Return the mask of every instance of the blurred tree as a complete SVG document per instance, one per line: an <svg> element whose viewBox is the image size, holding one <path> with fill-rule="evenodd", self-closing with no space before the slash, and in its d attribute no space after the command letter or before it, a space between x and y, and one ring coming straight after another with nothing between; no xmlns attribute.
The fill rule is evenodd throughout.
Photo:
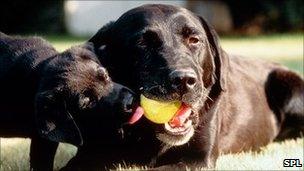
<svg viewBox="0 0 304 171"><path fill-rule="evenodd" d="M37 0L2 0L0 8L0 31L7 33L31 33L35 32L46 33L61 33L65 31L64 27L63 18L64 13L63 8L63 0L56 1L50 0L45 0L41 1Z"/></svg>
<svg viewBox="0 0 304 171"><path fill-rule="evenodd" d="M234 25L236 29L242 32L257 32L255 33L264 32L275 32L296 31L303 30L304 26L303 24L304 8L304 1L302 0L255 0L246 0L248 1L240 0L227 0L223 1L226 2L230 8L233 18Z"/></svg>
<svg viewBox="0 0 304 171"><path fill-rule="evenodd" d="M303 21L304 9L304 0L225 0L221 0L221 2L226 3L232 16L233 24L232 24L238 33L242 33L257 34L265 32L270 32L303 31L304 27ZM64 0L54 1L56 0L1 0L0 11L0 31L7 33L58 33L65 33L64 14ZM219 13L225 8L213 8ZM212 14L211 18L220 17L212 13ZM222 17L218 21L227 20ZM208 0L211 1L220 1L220 0ZM189 0L187 1L191 2L194 0Z"/></svg>

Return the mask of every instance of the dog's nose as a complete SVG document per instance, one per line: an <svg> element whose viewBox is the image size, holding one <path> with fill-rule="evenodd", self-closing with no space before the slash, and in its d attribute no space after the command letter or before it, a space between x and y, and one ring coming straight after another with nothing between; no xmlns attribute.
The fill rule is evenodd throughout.
<svg viewBox="0 0 304 171"><path fill-rule="evenodd" d="M172 86L175 90L179 91L181 94L185 94L186 93L192 89L193 89L197 82L197 76L193 69L184 69L182 70L175 70L171 72L169 76L171 80Z"/></svg>

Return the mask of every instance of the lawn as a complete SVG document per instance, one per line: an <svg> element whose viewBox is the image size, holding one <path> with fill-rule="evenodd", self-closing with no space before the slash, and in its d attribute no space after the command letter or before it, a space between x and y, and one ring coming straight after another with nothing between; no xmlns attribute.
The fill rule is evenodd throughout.
<svg viewBox="0 0 304 171"><path fill-rule="evenodd" d="M221 45L227 52L253 58L260 58L281 63L287 66L293 70L303 75L303 34L285 34L281 35L273 35L253 37L225 37L221 38ZM272 143L267 146L262 148L260 152L244 152L236 154L221 155L217 162L217 170L285 170L289 169L294 170L303 170L303 168L283 168L283 160L286 158L299 158L303 164L304 153L303 148L304 138L298 138L300 139L281 142ZM0 157L1 171L27 170L29 166L28 160L29 146L30 139L20 139L16 138L12 139L6 139L2 138L0 142ZM85 42L86 38L76 38L64 35L62 36L45 36L60 52L72 45L79 44ZM59 150L57 152L55 162L55 168L58 169L64 165L76 152L76 148L71 145L65 144L60 144Z"/></svg>

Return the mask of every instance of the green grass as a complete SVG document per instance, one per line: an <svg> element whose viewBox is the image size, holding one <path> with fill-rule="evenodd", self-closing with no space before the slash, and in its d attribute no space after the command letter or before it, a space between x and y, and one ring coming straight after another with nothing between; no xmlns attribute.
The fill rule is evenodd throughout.
<svg viewBox="0 0 304 171"><path fill-rule="evenodd" d="M253 37L223 37L220 42L224 50L230 53L239 54L247 57L256 58L260 58L281 63L287 66L291 69L303 75L303 34L287 34L283 35L272 35ZM296 140L290 140L278 143L272 143L265 147L259 152L244 152L236 154L221 155L217 162L217 170L287 170L282 165L284 158L299 158L303 163L303 145L304 138L300 138ZM29 167L28 157L29 149L29 139L6 139L2 138L1 140L0 157L1 171L5 171L9 170L13 171L18 170L27 170ZM85 42L88 38L77 38L64 35L57 36L42 36L51 42L59 51L63 51L71 46ZM55 162L55 168L58 169L63 166L76 152L76 148L70 145L64 144L60 144L59 150L57 152ZM288 168L294 170L303 170L303 166L302 168ZM133 168L137 170L141 168Z"/></svg>
<svg viewBox="0 0 304 171"><path fill-rule="evenodd" d="M217 169L220 170L284 170L289 169L283 167L283 159L298 158L303 162L303 158L304 154L303 150L304 142L304 138L300 138L295 140L290 140L282 142L278 142L272 143L262 148L260 152L244 152L237 154L231 154L223 155L218 159L217 164ZM289 168L294 170L297 168ZM297 170L301 170L300 168ZM303 171L303 166L302 169Z"/></svg>
<svg viewBox="0 0 304 171"><path fill-rule="evenodd" d="M0 156L1 162L1 171L15 171L19 170L21 171L25 170L29 170L29 155L30 139L26 138L1 138L1 152ZM72 145L60 143L60 144L55 157L55 169L58 170L68 162L76 153L76 147L72 146Z"/></svg>
<svg viewBox="0 0 304 171"><path fill-rule="evenodd" d="M290 140L282 142L278 142L272 143L262 148L260 152L244 152L236 154L231 154L221 155L217 161L217 165L216 170L284 170L289 169L283 167L283 159L295 158L300 159L303 163L303 154L304 138L299 138L295 140ZM28 158L30 139L13 138L15 139L4 139L4 137L1 141L1 158L2 166L1 171L8 171L25 170L29 168L29 156ZM58 170L67 163L70 158L75 155L76 149L74 146L66 144L60 144L60 145L55 158L55 169ZM135 167L126 167L136 170L140 170L143 168ZM288 168L295 170L302 170L299 168ZM122 163L124 169L127 169ZM118 170L122 168L118 166Z"/></svg>
<svg viewBox="0 0 304 171"><path fill-rule="evenodd" d="M241 55L245 57L254 58L258 58L276 62L278 62L303 75L303 34L284 34L282 35L270 35L254 37L225 37L220 41L223 48L226 52L233 54L237 54Z"/></svg>

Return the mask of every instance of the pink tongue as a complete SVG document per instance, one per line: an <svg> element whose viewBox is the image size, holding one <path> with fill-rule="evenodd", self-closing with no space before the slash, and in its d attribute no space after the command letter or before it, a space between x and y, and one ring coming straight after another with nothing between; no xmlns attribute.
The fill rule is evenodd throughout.
<svg viewBox="0 0 304 171"><path fill-rule="evenodd" d="M169 121L170 126L175 127L182 127L188 116L185 115L188 110L192 110L189 107L183 104L180 108L176 113L173 118ZM144 109L142 107L138 106L135 111L134 113L128 122L129 124L133 124L137 122L143 115L144 113Z"/></svg>
<svg viewBox="0 0 304 171"><path fill-rule="evenodd" d="M128 122L130 124L134 124L136 122L143 116L144 112L143 108L139 106L138 106L135 111L134 113Z"/></svg>
<svg viewBox="0 0 304 171"><path fill-rule="evenodd" d="M186 105L183 104L180 108L176 113L173 118L169 121L169 125L174 128L175 127L181 127L185 124L184 123L188 117L189 115L188 116L184 115L190 110L192 109Z"/></svg>

